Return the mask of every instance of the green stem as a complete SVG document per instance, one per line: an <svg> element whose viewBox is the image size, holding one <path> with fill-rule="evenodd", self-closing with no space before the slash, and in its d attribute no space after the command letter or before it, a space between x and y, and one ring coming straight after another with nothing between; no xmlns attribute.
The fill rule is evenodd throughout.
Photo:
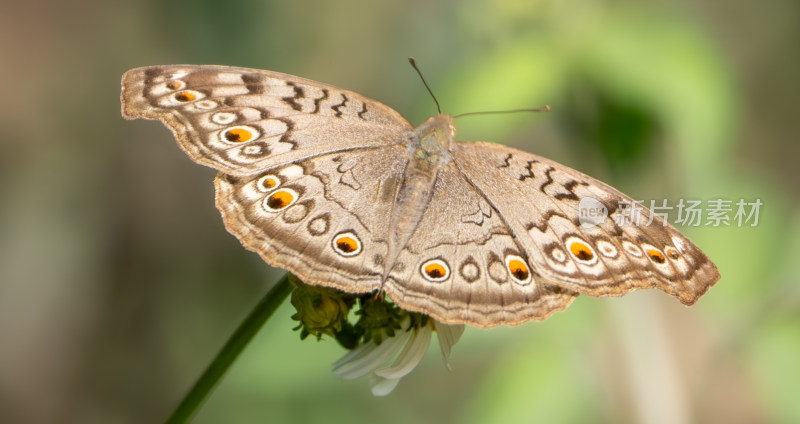
<svg viewBox="0 0 800 424"><path fill-rule="evenodd" d="M166 422L167 424L186 423L193 415L231 365L263 325L292 291L294 287L289 281L287 273L276 284L262 299L239 326L178 406Z"/></svg>

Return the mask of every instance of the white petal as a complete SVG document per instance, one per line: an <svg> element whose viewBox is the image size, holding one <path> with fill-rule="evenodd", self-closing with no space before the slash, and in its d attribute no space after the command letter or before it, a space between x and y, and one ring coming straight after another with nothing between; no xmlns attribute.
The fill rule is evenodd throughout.
<svg viewBox="0 0 800 424"><path fill-rule="evenodd" d="M391 393L400 381L399 377L395 379L389 378L384 378L373 374L371 378L371 390L374 396L385 396Z"/></svg>
<svg viewBox="0 0 800 424"><path fill-rule="evenodd" d="M334 369L335 369L346 363L351 362L355 360L363 357L367 355L377 347L376 343L369 342L371 343L366 343L360 344L355 348L351 350L333 364Z"/></svg>
<svg viewBox="0 0 800 424"><path fill-rule="evenodd" d="M414 334L392 366L375 371L376 376L392 379L398 379L410 373L418 364L427 350L432 337L432 328L429 324L424 327L413 330Z"/></svg>
<svg viewBox="0 0 800 424"><path fill-rule="evenodd" d="M360 377L369 373L390 360L400 349L403 345L410 338L411 332L403 330L398 330L395 337L384 338L381 344L372 348L365 354L360 352L354 356L352 360L346 362L338 361L333 370L334 374L342 378L348 379L352 379ZM375 344L371 341L365 345Z"/></svg>
<svg viewBox="0 0 800 424"><path fill-rule="evenodd" d="M440 347L443 357L443 359L448 369L451 369L449 362L449 358L452 346L459 340L464 331L465 327L463 324L449 325L435 321L435 326Z"/></svg>

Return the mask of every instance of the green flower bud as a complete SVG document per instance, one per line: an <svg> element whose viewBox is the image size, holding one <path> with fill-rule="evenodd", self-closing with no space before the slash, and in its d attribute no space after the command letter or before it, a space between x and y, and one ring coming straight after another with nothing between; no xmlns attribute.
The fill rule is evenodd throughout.
<svg viewBox="0 0 800 424"><path fill-rule="evenodd" d="M379 299L371 295L370 296L361 298L360 310L355 313L361 316L355 326L357 330L362 333L364 342L373 341L379 346L385 336L394 337L395 331L402 328L401 323L409 313L399 308L394 304L383 299Z"/></svg>
<svg viewBox="0 0 800 424"><path fill-rule="evenodd" d="M318 341L324 333L334 338L345 326L349 326L347 318L350 309L355 300L350 296L334 289L318 286L312 286L304 284L294 276L289 278L296 286L291 297L291 302L297 312L291 318L301 323L294 330L301 329L301 339L305 339L309 334L316 336Z"/></svg>

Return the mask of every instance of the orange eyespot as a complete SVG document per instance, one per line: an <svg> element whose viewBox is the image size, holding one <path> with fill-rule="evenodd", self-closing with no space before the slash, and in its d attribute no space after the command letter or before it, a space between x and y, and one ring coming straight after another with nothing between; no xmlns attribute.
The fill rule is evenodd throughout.
<svg viewBox="0 0 800 424"><path fill-rule="evenodd" d="M646 252L649 257L655 262L659 264L664 264L665 260L664 256L658 250L652 249L647 249Z"/></svg>
<svg viewBox="0 0 800 424"><path fill-rule="evenodd" d="M341 255L346 257L358 255L362 251L361 243L357 236L353 233L348 231L337 235L333 240L333 246L335 251Z"/></svg>
<svg viewBox="0 0 800 424"><path fill-rule="evenodd" d="M355 251L358 249L358 245L357 241L347 236L344 236L337 239L336 242L337 248L341 251L345 253L350 253Z"/></svg>
<svg viewBox="0 0 800 424"><path fill-rule="evenodd" d="M679 259L680 256L678 250L670 246L665 249L665 253L672 259L675 260Z"/></svg>
<svg viewBox="0 0 800 424"><path fill-rule="evenodd" d="M266 176L261 179L260 184L261 188L265 191L268 191L274 188L279 184L279 180L273 176Z"/></svg>
<svg viewBox="0 0 800 424"><path fill-rule="evenodd" d="M247 142L253 138L253 133L247 129L242 127L236 127L228 130L224 133L225 139L230 142Z"/></svg>
<svg viewBox="0 0 800 424"><path fill-rule="evenodd" d="M174 96L175 100L179 101L180 102L187 102L195 100L197 97L195 94L189 91L184 91L182 92L176 93Z"/></svg>
<svg viewBox="0 0 800 424"><path fill-rule="evenodd" d="M510 274L513 281L518 284L524 286L531 283L532 279L530 270L526 262L522 257L515 255L507 255L505 259L505 264L507 269Z"/></svg>
<svg viewBox="0 0 800 424"><path fill-rule="evenodd" d="M576 241L571 244L569 248L571 253L577 258L584 261L589 261L593 259L594 255L589 247L585 244L578 241Z"/></svg>
<svg viewBox="0 0 800 424"><path fill-rule="evenodd" d="M295 196L290 192L285 190L281 190L272 194L267 200L267 206L272 209L275 210L283 209L289 205L295 200Z"/></svg>
<svg viewBox="0 0 800 424"><path fill-rule="evenodd" d="M173 81L169 81L166 85L166 87L170 90L175 90L183 88L186 84L181 81L178 81L174 80Z"/></svg>
<svg viewBox="0 0 800 424"><path fill-rule="evenodd" d="M508 268L512 275L519 280L523 281L527 279L530 273L526 264L522 261L518 259L513 259L508 262Z"/></svg>
<svg viewBox="0 0 800 424"><path fill-rule="evenodd" d="M421 272L426 279L433 282L441 282L447 280L450 273L448 265L442 259L432 259L422 264Z"/></svg>
<svg viewBox="0 0 800 424"><path fill-rule="evenodd" d="M424 270L427 275L433 279L437 279L442 277L446 275L446 269L440 264L436 263L432 263L425 266Z"/></svg>

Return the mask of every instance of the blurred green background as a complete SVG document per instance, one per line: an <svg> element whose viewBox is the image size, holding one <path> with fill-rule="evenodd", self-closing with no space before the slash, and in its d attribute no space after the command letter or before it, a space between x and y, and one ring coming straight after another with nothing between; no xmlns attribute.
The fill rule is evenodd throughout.
<svg viewBox="0 0 800 424"><path fill-rule="evenodd" d="M799 152L800 3L791 1L474 0L460 1L215 1L67 2L35 1L0 4L1 93L0 119L0 423L132 423L161 421L168 415L239 322L280 275L225 232L213 203L212 170L190 163L161 123L123 120L119 112L119 78L125 70L138 66L179 63L240 65L295 74L356 91L393 107L417 125L436 110L405 57L415 56L447 113L552 105L551 113L482 116L460 119L458 139L497 141L549 157L606 181L638 199L762 199L758 227L682 228L718 265L723 279L690 309L661 292L643 291L612 299L578 298L569 309L543 322L486 331L469 327L452 355L453 372L446 370L434 343L419 367L387 398L374 398L366 379L342 381L330 374L330 365L344 353L333 340L300 342L288 301L261 332L196 416L196 423L315 422L459 423L702 422L800 422L800 273Z"/></svg>

